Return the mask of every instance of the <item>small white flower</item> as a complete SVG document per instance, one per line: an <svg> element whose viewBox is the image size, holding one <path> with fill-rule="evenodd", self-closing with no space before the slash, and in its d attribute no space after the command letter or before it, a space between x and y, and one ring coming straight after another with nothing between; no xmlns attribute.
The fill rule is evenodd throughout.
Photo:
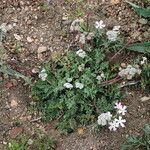
<svg viewBox="0 0 150 150"><path fill-rule="evenodd" d="M43 81L45 81L48 75L47 74L45 69L43 68L41 72L39 74L39 78Z"/></svg>
<svg viewBox="0 0 150 150"><path fill-rule="evenodd" d="M114 108L117 109L121 109L123 107L121 103L122 102L116 102Z"/></svg>
<svg viewBox="0 0 150 150"><path fill-rule="evenodd" d="M81 71L83 71L85 67L85 64L82 64L78 66L78 70Z"/></svg>
<svg viewBox="0 0 150 150"><path fill-rule="evenodd" d="M107 123L108 122L111 120L112 116L113 115L109 112L105 113L102 113L102 114L98 116L98 120L97 121L99 125L105 126Z"/></svg>
<svg viewBox="0 0 150 150"><path fill-rule="evenodd" d="M86 57L86 55L85 51L84 51L81 49L79 49L76 53L79 57L84 58Z"/></svg>
<svg viewBox="0 0 150 150"><path fill-rule="evenodd" d="M127 110L127 106L122 106L122 108L118 109L118 113L124 115L125 115L126 111L127 112L126 108Z"/></svg>
<svg viewBox="0 0 150 150"><path fill-rule="evenodd" d="M95 24L95 28L96 28L99 29L97 28L102 29L106 26L102 20L98 21L96 21Z"/></svg>
<svg viewBox="0 0 150 150"><path fill-rule="evenodd" d="M124 122L125 124L126 120L121 118L123 117L121 116L120 115L118 119L115 119L116 125L117 127L122 126L120 127L125 127Z"/></svg>
<svg viewBox="0 0 150 150"><path fill-rule="evenodd" d="M106 32L107 38L111 41L113 42L117 40L118 34L119 32L118 31L110 30Z"/></svg>
<svg viewBox="0 0 150 150"><path fill-rule="evenodd" d="M117 125L115 119L113 122L109 122L109 126L110 124L109 129L111 131L116 131L118 127L118 123Z"/></svg>
<svg viewBox="0 0 150 150"><path fill-rule="evenodd" d="M99 75L95 78L99 81L103 80L101 79L103 78Z"/></svg>
<svg viewBox="0 0 150 150"><path fill-rule="evenodd" d="M76 81L75 86L76 88L83 89L84 85L84 84L77 82Z"/></svg>
<svg viewBox="0 0 150 150"><path fill-rule="evenodd" d="M119 31L120 27L121 26L114 26L113 29L113 31Z"/></svg>
<svg viewBox="0 0 150 150"><path fill-rule="evenodd" d="M103 78L105 78L104 72L103 74L102 72L100 76Z"/></svg>
<svg viewBox="0 0 150 150"><path fill-rule="evenodd" d="M67 82L72 82L72 78L67 78Z"/></svg>
<svg viewBox="0 0 150 150"><path fill-rule="evenodd" d="M66 83L65 82L64 87L68 89L72 89L73 87L74 86L70 83Z"/></svg>
<svg viewBox="0 0 150 150"><path fill-rule="evenodd" d="M115 103L114 109L115 108L119 111L116 111L120 114L125 115L125 114L127 111L127 106L123 105L119 102L120 103L116 102L118 103Z"/></svg>
<svg viewBox="0 0 150 150"><path fill-rule="evenodd" d="M146 57L142 57L143 60L139 63L142 65L145 64L147 62L147 58Z"/></svg>

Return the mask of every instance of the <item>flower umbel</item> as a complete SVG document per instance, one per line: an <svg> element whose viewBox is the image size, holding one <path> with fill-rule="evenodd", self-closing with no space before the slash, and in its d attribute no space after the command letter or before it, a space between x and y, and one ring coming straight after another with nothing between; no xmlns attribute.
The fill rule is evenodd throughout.
<svg viewBox="0 0 150 150"><path fill-rule="evenodd" d="M84 86L84 84L77 82L75 84L76 89L77 88L82 89Z"/></svg>
<svg viewBox="0 0 150 150"><path fill-rule="evenodd" d="M86 55L85 51L84 51L81 49L79 49L76 53L79 57L84 58L86 57Z"/></svg>
<svg viewBox="0 0 150 150"><path fill-rule="evenodd" d="M111 120L112 116L113 115L109 112L105 113L102 113L102 114L98 116L98 120L97 121L99 125L105 126L107 123L108 122Z"/></svg>
<svg viewBox="0 0 150 150"><path fill-rule="evenodd" d="M41 72L39 74L39 78L43 81L45 81L48 75L47 74L45 69L43 68Z"/></svg>
<svg viewBox="0 0 150 150"><path fill-rule="evenodd" d="M72 84L68 82L69 83L66 83L65 82L64 87L68 89L72 89L73 87L73 85Z"/></svg>

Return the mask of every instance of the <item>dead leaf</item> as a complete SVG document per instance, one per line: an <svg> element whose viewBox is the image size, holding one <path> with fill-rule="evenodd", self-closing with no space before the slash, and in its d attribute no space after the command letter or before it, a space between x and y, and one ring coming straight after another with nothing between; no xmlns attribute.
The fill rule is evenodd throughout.
<svg viewBox="0 0 150 150"><path fill-rule="evenodd" d="M78 136L79 135L83 135L85 132L85 128L81 127L77 129Z"/></svg>
<svg viewBox="0 0 150 150"><path fill-rule="evenodd" d="M150 100L150 97L145 96L141 98L141 101L144 102Z"/></svg>
<svg viewBox="0 0 150 150"><path fill-rule="evenodd" d="M39 53L37 54L40 54L44 52L46 52L47 48L48 47L42 46L39 47L37 52Z"/></svg>
<svg viewBox="0 0 150 150"><path fill-rule="evenodd" d="M120 3L120 0L111 0L111 4L115 5L116 4Z"/></svg>

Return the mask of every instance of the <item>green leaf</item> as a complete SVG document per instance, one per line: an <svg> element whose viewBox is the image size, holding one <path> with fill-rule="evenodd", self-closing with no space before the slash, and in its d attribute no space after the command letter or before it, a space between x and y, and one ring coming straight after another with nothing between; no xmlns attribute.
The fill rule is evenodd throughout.
<svg viewBox="0 0 150 150"><path fill-rule="evenodd" d="M128 1L126 1L127 3L131 5L136 12L140 15L147 18L148 17L150 17L150 9L146 8L148 9L142 8L142 7Z"/></svg>
<svg viewBox="0 0 150 150"><path fill-rule="evenodd" d="M127 48L129 50L138 52L148 54L150 54L150 42L145 42L143 43L137 43L128 45Z"/></svg>

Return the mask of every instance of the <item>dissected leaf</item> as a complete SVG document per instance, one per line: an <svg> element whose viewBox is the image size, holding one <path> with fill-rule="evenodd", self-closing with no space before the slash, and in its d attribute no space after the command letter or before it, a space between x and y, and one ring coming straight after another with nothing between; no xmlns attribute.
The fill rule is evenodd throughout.
<svg viewBox="0 0 150 150"><path fill-rule="evenodd" d="M150 17L150 9L147 9L135 4L128 1L125 1L130 4L137 13L142 16L148 18L146 17Z"/></svg>
<svg viewBox="0 0 150 150"><path fill-rule="evenodd" d="M138 52L148 54L150 54L150 42L145 42L143 43L137 43L128 45L127 48L129 50Z"/></svg>

